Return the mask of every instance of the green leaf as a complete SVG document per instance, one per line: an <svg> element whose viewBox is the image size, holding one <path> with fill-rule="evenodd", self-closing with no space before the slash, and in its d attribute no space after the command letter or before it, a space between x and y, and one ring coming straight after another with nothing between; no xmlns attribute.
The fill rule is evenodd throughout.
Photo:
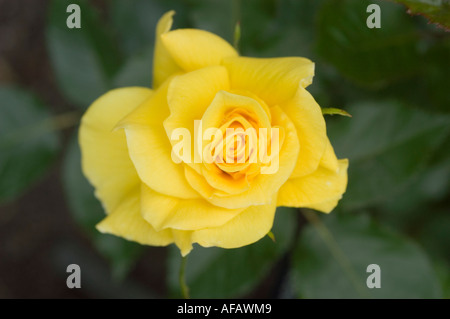
<svg viewBox="0 0 450 319"><path fill-rule="evenodd" d="M188 9L186 3L174 0L153 0L155 1L141 0L126 1L120 0L112 0L108 2L109 8L110 21L114 28L114 32L119 40L119 44L122 50L129 57L141 53L149 47L154 45L155 39L156 26L159 19L163 14L170 10L176 10L173 28L180 26L186 27L187 21L186 15L193 11Z"/></svg>
<svg viewBox="0 0 450 319"><path fill-rule="evenodd" d="M332 64L345 76L358 83L377 87L384 86L399 79L417 74L421 68L421 61L419 51L419 34L414 27L412 20L399 5L385 1L371 1L380 6L381 14L381 28L367 28L366 21L369 15L366 10L369 3L365 1L343 0L332 0L325 3L319 12L317 28L317 50L320 56Z"/></svg>
<svg viewBox="0 0 450 319"><path fill-rule="evenodd" d="M408 8L407 13L417 15L422 15L432 22L437 24L445 29L449 30L450 26L450 0L395 0L395 2L402 3Z"/></svg>
<svg viewBox="0 0 450 319"><path fill-rule="evenodd" d="M340 119L336 121L327 120L328 134L339 157L349 158L349 179L347 191L340 204L345 210L354 209L373 204L394 197L415 178L426 165L434 151L439 147L448 133L450 120L448 116L436 114L429 114L418 109L408 108L397 102L391 101L381 101L377 102L362 102L346 107L353 116L352 120Z"/></svg>
<svg viewBox="0 0 450 319"><path fill-rule="evenodd" d="M135 86L150 87L152 80L153 56L153 46L150 46L145 50L129 58L118 72L114 79L114 87L124 87Z"/></svg>
<svg viewBox="0 0 450 319"><path fill-rule="evenodd" d="M105 217L105 213L100 203L95 197L93 188L82 174L81 167L81 156L79 146L75 135L71 142L63 164L63 183L67 201L71 210L72 216L77 224L84 230L87 235L93 242L98 251L111 263L113 277L120 280L125 277L135 264L142 253L144 247L140 245L112 235L102 234L95 229L95 225Z"/></svg>
<svg viewBox="0 0 450 319"><path fill-rule="evenodd" d="M423 95L424 104L426 103L427 108L434 108L440 111L444 111L450 114L450 94L448 94L448 87L447 83L448 75L448 71L450 68L450 59L448 58L450 55L450 37L447 33L443 33L431 34L429 35L439 39L438 41L434 41L433 45L427 53L426 59L427 63L425 76L418 79L420 84L415 87L425 86L426 90Z"/></svg>
<svg viewBox="0 0 450 319"><path fill-rule="evenodd" d="M33 183L43 176L53 162L60 148L58 134L55 130L54 122L50 121L51 115L37 99L29 93L17 88L7 87L0 87L0 100L2 105L0 111L0 202L9 201L19 196Z"/></svg>
<svg viewBox="0 0 450 319"><path fill-rule="evenodd" d="M437 275L441 284L444 299L449 299L450 297L450 264L448 261L446 262L442 260L438 260L434 262L434 266L436 270Z"/></svg>
<svg viewBox="0 0 450 319"><path fill-rule="evenodd" d="M446 258L446 260L450 265L450 234L449 229L450 221L450 217L448 213L448 206L446 206L440 210L428 207L427 214L428 220L423 222L419 235L419 239L423 246L432 254L437 257Z"/></svg>
<svg viewBox="0 0 450 319"><path fill-rule="evenodd" d="M94 100L111 88L111 79L122 63L121 55L108 29L99 18L99 14L89 2L84 0L76 1L81 10L81 29L69 29L66 24L66 20L70 13L66 13L66 7L74 1L68 0L51 0L49 7L49 21L46 32L49 53L58 84L67 98L82 109L86 109Z"/></svg>
<svg viewBox="0 0 450 319"><path fill-rule="evenodd" d="M283 56L296 56L307 57L313 61L317 61L316 57L312 49L316 36L316 30L315 25L318 11L324 0L305 0L301 1L283 0L269 2L265 0L266 14L253 18L254 29L254 33L248 33L244 27L242 33L247 35L241 42L244 44L246 42L253 46L252 50L247 49L252 55L272 57ZM252 15L260 8L245 8L244 16L249 15L248 19L252 19L250 15ZM243 1L247 6L250 1ZM258 4L261 1L252 1ZM315 81L317 81L317 74Z"/></svg>
<svg viewBox="0 0 450 319"><path fill-rule="evenodd" d="M322 108L322 114L327 115L339 115L348 117L352 117L353 116L346 111L341 109L335 108Z"/></svg>
<svg viewBox="0 0 450 319"><path fill-rule="evenodd" d="M188 256L186 268L186 280L192 298L221 298L242 296L250 291L267 275L271 268L281 255L286 252L292 240L294 232L296 211L288 208L278 208L272 232L276 238L276 243L266 236L252 245L234 249L212 248L204 248L196 245L193 250ZM179 250L172 246L169 254L168 281L170 290L174 295L179 295L180 289L177 275L179 271L181 256Z"/></svg>
<svg viewBox="0 0 450 319"><path fill-rule="evenodd" d="M437 214L441 210L446 211L448 206L445 201L450 191L450 159L448 156L443 162L431 162L427 168L411 181L406 188L385 202L381 204L377 212L377 217L383 220L384 223L404 231L414 230L415 234L418 230L422 231L431 223L439 227L436 231L430 229L428 233L431 236L442 236L446 230L446 218L442 215ZM449 246L444 244L438 245L431 244L426 246L430 252L442 249ZM436 151L437 155L441 155L443 150L447 150L450 145L450 143L440 145L438 150ZM441 238L435 238L436 243L445 243ZM443 201L442 205L438 201ZM443 208L438 208L440 204ZM449 135L448 141L450 141Z"/></svg>
<svg viewBox="0 0 450 319"><path fill-rule="evenodd" d="M308 298L441 298L441 290L435 274L427 257L418 246L411 241L381 227L371 221L364 215L341 216L335 215L327 215L320 218L314 213L306 212L305 214L312 223L304 229L295 252L293 263L293 285L299 297ZM367 288L366 281L371 272L367 273L367 266L372 264L379 265L381 272L380 280L381 288Z"/></svg>
<svg viewBox="0 0 450 319"><path fill-rule="evenodd" d="M212 0L207 1L195 1L195 7L191 10L189 10L189 18L192 20L194 28L203 29L218 35L232 44L233 42L233 33L236 24L240 18L239 16L239 3L235 0L230 1ZM220 14L216 13L220 12Z"/></svg>

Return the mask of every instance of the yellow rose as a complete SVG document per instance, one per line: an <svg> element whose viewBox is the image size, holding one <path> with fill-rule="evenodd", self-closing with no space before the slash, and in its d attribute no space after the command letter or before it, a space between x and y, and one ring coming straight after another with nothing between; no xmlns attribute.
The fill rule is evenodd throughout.
<svg viewBox="0 0 450 319"><path fill-rule="evenodd" d="M129 87L110 91L94 102L82 118L79 134L83 172L95 188L95 192L108 214L97 226L99 231L112 234L147 245L162 246L174 243L180 248L182 255L188 254L194 242L206 247L236 248L256 242L271 230L277 206L307 207L328 213L334 208L346 189L348 160L337 159L326 134L325 122L320 107L305 89L312 81L315 66L309 59L297 57L263 59L242 57L223 39L206 31L191 29L170 30L174 11L165 14L157 24L154 63L154 88ZM215 128L216 132L224 132L228 129L237 129L235 135L204 138L208 128ZM179 142L189 142L180 133L189 133L191 140L181 152ZM242 130L254 128L251 134L241 134Z"/></svg>

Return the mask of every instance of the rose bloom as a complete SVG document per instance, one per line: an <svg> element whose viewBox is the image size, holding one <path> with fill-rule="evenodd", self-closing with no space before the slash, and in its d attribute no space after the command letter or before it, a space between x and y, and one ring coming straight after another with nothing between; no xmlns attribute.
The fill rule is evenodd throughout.
<svg viewBox="0 0 450 319"><path fill-rule="evenodd" d="M95 188L95 193L108 215L96 226L99 231L112 234L147 245L160 246L176 243L184 257L189 253L194 243L207 247L236 248L256 242L271 231L277 206L306 207L327 213L333 210L346 189L348 160L338 160L326 134L326 126L320 107L305 88L313 81L314 65L309 59L298 57L274 58L258 58L240 57L233 47L221 38L209 32L193 29L171 30L173 10L161 18L157 26L154 59L153 90L141 87L129 87L112 90L95 101L83 116L79 132L83 172ZM211 150L211 140L200 143L193 141L181 152L176 153L174 147L182 139L173 136L180 127L191 133L191 140L200 128L193 123L202 120L200 139L207 128L217 128L222 131L228 128L266 128L269 134L260 134L250 142L244 135L243 143L235 143L239 133L233 141L230 153L222 153L219 145L212 156L223 161L198 161L193 158ZM258 149L264 155L251 163L249 150ZM264 175L263 169L271 165L277 169ZM226 156L230 154L241 161L230 161ZM277 134L270 134L272 128L277 128Z"/></svg>

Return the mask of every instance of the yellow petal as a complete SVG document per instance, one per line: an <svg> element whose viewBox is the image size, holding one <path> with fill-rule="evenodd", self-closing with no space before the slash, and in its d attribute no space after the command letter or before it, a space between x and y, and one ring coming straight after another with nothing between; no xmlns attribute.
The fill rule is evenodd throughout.
<svg viewBox="0 0 450 319"><path fill-rule="evenodd" d="M339 198L329 200L319 203L309 205L308 208L314 209L323 212L328 213L332 211L337 205L339 201L341 198L341 196L337 197Z"/></svg>
<svg viewBox="0 0 450 319"><path fill-rule="evenodd" d="M207 228L195 231L192 234L192 241L198 243L202 246L207 247L216 246L224 248L235 248L244 246L256 242L267 234L272 229L276 208L276 198L272 198L272 203L267 205L253 206L248 208L239 214L234 218L223 226L214 228Z"/></svg>
<svg viewBox="0 0 450 319"><path fill-rule="evenodd" d="M173 75L182 71L180 67L176 63L171 56L163 44L161 38L162 35L170 31L173 21L173 15L176 13L173 11L169 11L162 16L159 21L157 25L156 32L156 37L154 54L153 65L153 86L156 90L166 79Z"/></svg>
<svg viewBox="0 0 450 319"><path fill-rule="evenodd" d="M257 102L258 101L250 97L223 91L219 91L215 96L213 100L202 116L203 130L205 130L210 127L219 128L224 119L226 112L237 108L248 112L254 116L251 120L257 121L260 127L271 128L270 120L265 108Z"/></svg>
<svg viewBox="0 0 450 319"><path fill-rule="evenodd" d="M195 230L208 227L216 227L224 224L240 213L244 209L237 209L231 210L215 206L202 199L180 199L160 194L152 190L146 186L142 184L141 193L141 213L144 219L152 225L157 230L168 228L183 230Z"/></svg>
<svg viewBox="0 0 450 319"><path fill-rule="evenodd" d="M214 192L213 186L209 185L204 176L198 173L197 171L186 165L185 168L185 175L186 179L191 186L193 188L204 198L208 199L209 197L210 199Z"/></svg>
<svg viewBox="0 0 450 319"><path fill-rule="evenodd" d="M234 178L220 169L212 163L210 168L202 167L201 171L201 175L204 177L206 182L215 190L214 193L229 194L237 194L242 192L248 189L249 185L245 178L234 179Z"/></svg>
<svg viewBox="0 0 450 319"><path fill-rule="evenodd" d="M299 207L304 207L313 208L328 213L336 206L337 200L341 198L346 189L347 183L347 177L348 159L339 160L338 170L334 171L325 168L321 166L312 174L302 177L288 180L281 188L278 194L278 206Z"/></svg>
<svg viewBox="0 0 450 319"><path fill-rule="evenodd" d="M211 103L218 92L229 88L228 74L225 68L221 66L214 66L205 68L175 77L171 82L168 92L167 98L170 111L170 117L165 120L164 125L169 136L173 129L180 128L188 128L193 134L194 120L200 120L208 107Z"/></svg>
<svg viewBox="0 0 450 319"><path fill-rule="evenodd" d="M137 242L141 244L156 246L166 246L174 241L171 230L163 230L159 232L155 231L154 228L143 219L140 213L139 191L137 188L134 192L129 194L111 214L104 219L96 226L99 231L103 233L107 233L122 237L128 240Z"/></svg>
<svg viewBox="0 0 450 319"><path fill-rule="evenodd" d="M332 171L337 171L339 168L339 162L336 156L333 148L327 136L326 141L326 146L325 151L320 161L320 165L323 167L328 169Z"/></svg>
<svg viewBox="0 0 450 319"><path fill-rule="evenodd" d="M82 157L82 168L85 175L96 190L96 195L103 203L107 213L114 210L127 193L141 183L129 155L124 132L112 130L118 121L144 101L149 98L152 93L150 89L134 87L113 90L100 97L89 108L82 118L79 133L79 140Z"/></svg>
<svg viewBox="0 0 450 319"><path fill-rule="evenodd" d="M290 100L281 107L295 125L300 144L300 150L298 160L295 168L290 178L301 177L311 173L316 170L323 155L327 144L326 127L325 121L319 106L307 90L300 86L298 89L294 98Z"/></svg>
<svg viewBox="0 0 450 319"><path fill-rule="evenodd" d="M161 34L161 39L165 47L173 59L183 70L187 72L199 69L208 66L220 65L223 59L229 57L237 56L238 54L234 48L227 42L215 34L203 30L191 29L180 29Z"/></svg>
<svg viewBox="0 0 450 319"><path fill-rule="evenodd" d="M206 198L209 202L215 205L231 209L256 205L261 205L270 204L273 195L277 193L280 188L291 175L297 161L299 150L299 144L296 131L294 125L282 110L278 107L273 107L270 109L272 116L272 126L278 126L285 130L285 138L280 150L279 155L278 169L273 174L260 174L254 178L251 182L250 188L246 191L236 195L232 195L225 197L212 195ZM202 176L196 176L194 172L190 172L191 176L188 180L194 188L202 189L204 185L201 181Z"/></svg>
<svg viewBox="0 0 450 319"><path fill-rule="evenodd" d="M264 108L258 101L250 97L231 93L224 91L220 91L215 95L214 99L204 113L202 119L203 132L210 128L220 128L227 115L227 112L236 111L248 113L252 121L258 123L256 130L260 127L270 130L271 124L268 114L269 110ZM248 189L248 183L245 178L236 179L216 167L214 163L208 167L202 167L201 173L210 185L216 189L231 194L235 194L240 193ZM203 145L204 149L211 141L204 140ZM203 150L196 150L197 154L203 153ZM233 121L232 116L228 122ZM257 143L255 138L255 143Z"/></svg>
<svg viewBox="0 0 450 319"><path fill-rule="evenodd" d="M184 128L190 131L192 141L195 138L194 123L195 120L201 120L203 114L214 98L217 92L221 90L227 90L229 86L228 76L225 68L221 66L212 66L175 77L171 82L168 91L167 99L170 110L170 115L164 122L164 127L166 130L167 136L171 137L174 130ZM195 162L194 153L194 143L191 143L191 162ZM196 167L195 163L191 163L190 167ZM172 145L176 143L172 140Z"/></svg>
<svg viewBox="0 0 450 319"><path fill-rule="evenodd" d="M180 249L181 254L183 257L189 254L189 252L193 249L192 244L192 231L188 231L176 230L173 229L172 232L176 246Z"/></svg>
<svg viewBox="0 0 450 319"><path fill-rule="evenodd" d="M125 128L130 157L134 164L141 180L152 189L160 193L181 198L194 198L199 197L197 193L190 186L185 179L183 166L174 162L171 157L172 147L163 127L163 121L169 114L166 98L167 94L167 90L170 80L167 80L159 89L155 91L151 98L146 101L137 108L121 121L117 126Z"/></svg>
<svg viewBox="0 0 450 319"><path fill-rule="evenodd" d="M282 104L294 96L299 86L306 87L312 82L312 78L314 74L314 65L309 59L297 57L279 58L262 58L235 57L224 59L223 65L228 69L232 89L241 90L247 90L255 94L264 100L269 106L269 107Z"/></svg>

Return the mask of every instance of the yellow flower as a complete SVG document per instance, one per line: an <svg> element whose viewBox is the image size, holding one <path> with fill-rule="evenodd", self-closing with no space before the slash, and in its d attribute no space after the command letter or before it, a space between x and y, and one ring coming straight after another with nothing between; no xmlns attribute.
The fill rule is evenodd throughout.
<svg viewBox="0 0 450 319"><path fill-rule="evenodd" d="M236 248L256 242L271 230L277 206L307 207L328 213L336 206L346 188L348 160L337 159L326 134L325 122L319 106L305 88L313 81L314 65L309 59L297 57L265 59L242 57L223 39L206 31L191 29L170 30L174 11L165 14L157 24L154 63L154 88L129 87L110 91L94 102L83 117L79 133L83 172L95 188L95 192L108 214L97 226L98 230L147 245L162 246L175 243L184 255L188 254L194 242L206 247ZM225 135L204 136L210 127ZM236 129L230 137L224 133L228 129ZM247 134L241 132L247 129L251 132Z"/></svg>

